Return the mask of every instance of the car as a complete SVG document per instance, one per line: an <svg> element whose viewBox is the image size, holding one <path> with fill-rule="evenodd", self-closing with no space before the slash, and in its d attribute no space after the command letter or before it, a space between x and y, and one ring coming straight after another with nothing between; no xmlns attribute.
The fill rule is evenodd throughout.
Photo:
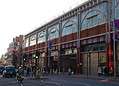
<svg viewBox="0 0 119 86"><path fill-rule="evenodd" d="M4 66L0 66L0 75L2 75L4 70L5 70L5 67Z"/></svg>
<svg viewBox="0 0 119 86"><path fill-rule="evenodd" d="M16 72L17 74L16 68L13 66L6 66L4 71L3 72L3 77L16 77Z"/></svg>

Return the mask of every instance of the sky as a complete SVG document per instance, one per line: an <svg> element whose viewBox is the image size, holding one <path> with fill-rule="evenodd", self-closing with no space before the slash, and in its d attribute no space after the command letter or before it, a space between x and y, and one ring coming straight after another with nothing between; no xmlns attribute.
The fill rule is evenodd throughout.
<svg viewBox="0 0 119 86"><path fill-rule="evenodd" d="M54 19L63 14L79 5L88 0L0 0L0 41L0 57L3 54L5 54L9 45L9 43L11 43L14 37L21 35L24 35L36 29L46 23Z"/></svg>

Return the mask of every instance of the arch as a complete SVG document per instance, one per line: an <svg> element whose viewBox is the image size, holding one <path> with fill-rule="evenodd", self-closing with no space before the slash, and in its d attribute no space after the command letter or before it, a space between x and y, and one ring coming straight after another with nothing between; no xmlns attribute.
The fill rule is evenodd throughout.
<svg viewBox="0 0 119 86"><path fill-rule="evenodd" d="M119 5L119 0L115 0L114 4L115 2L115 7L116 9Z"/></svg>
<svg viewBox="0 0 119 86"><path fill-rule="evenodd" d="M54 34L57 35L58 32L58 36L59 36L58 30L59 31L59 27L58 27L59 25L56 25L50 28L49 28L49 30L48 30L48 40L50 40L49 36L52 34L52 32L54 32L55 31L55 33ZM50 39L53 39L58 37L54 37ZM52 31L54 29L54 31ZM52 31L52 32L51 31Z"/></svg>
<svg viewBox="0 0 119 86"><path fill-rule="evenodd" d="M104 17L104 18L107 22L107 18L105 14L103 14L103 12L101 10L97 9L93 9L89 11L88 11L84 17L81 21L80 26L81 29L82 27L82 25L87 16L92 12L96 11L97 12Z"/></svg>
<svg viewBox="0 0 119 86"><path fill-rule="evenodd" d="M61 35L62 37L63 35L63 30L64 30L67 25L68 27L68 24L70 25L72 24L74 25L78 25L77 24L74 20L70 19L68 19L64 24L62 28ZM70 24L69 23L72 23ZM77 29L78 31L78 28Z"/></svg>
<svg viewBox="0 0 119 86"><path fill-rule="evenodd" d="M38 43L40 43L46 41L46 30L44 30L38 33Z"/></svg>

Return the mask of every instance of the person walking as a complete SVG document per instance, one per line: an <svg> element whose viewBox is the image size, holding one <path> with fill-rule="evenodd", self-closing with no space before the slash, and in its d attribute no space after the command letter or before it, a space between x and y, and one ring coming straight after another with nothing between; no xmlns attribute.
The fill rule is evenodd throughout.
<svg viewBox="0 0 119 86"><path fill-rule="evenodd" d="M68 75L71 75L71 68L69 68L68 71Z"/></svg>
<svg viewBox="0 0 119 86"><path fill-rule="evenodd" d="M105 65L104 70L104 75L107 76L108 76L108 69Z"/></svg>
<svg viewBox="0 0 119 86"><path fill-rule="evenodd" d="M97 70L99 78L102 74L102 70L100 65L98 65L98 70Z"/></svg>
<svg viewBox="0 0 119 86"><path fill-rule="evenodd" d="M22 75L23 75L22 72L23 74L23 69L20 67L19 66L16 76L17 81L20 86L23 86L23 79L24 79Z"/></svg>
<svg viewBox="0 0 119 86"><path fill-rule="evenodd" d="M35 79L36 75L36 67L34 66L32 66L32 77L34 77Z"/></svg>
<svg viewBox="0 0 119 86"><path fill-rule="evenodd" d="M31 76L30 75L30 69L31 68L27 67L27 77Z"/></svg>

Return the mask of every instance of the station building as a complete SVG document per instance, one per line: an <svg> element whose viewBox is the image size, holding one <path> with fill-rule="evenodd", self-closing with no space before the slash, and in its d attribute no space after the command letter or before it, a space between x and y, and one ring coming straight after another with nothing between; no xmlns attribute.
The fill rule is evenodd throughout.
<svg viewBox="0 0 119 86"><path fill-rule="evenodd" d="M74 73L86 75L88 74L91 75L97 75L97 72L98 66L101 66L102 68L107 67L110 74L113 74L115 69L114 64L114 60L116 61L116 73L119 74L119 44L118 40L119 16L119 0L90 0L60 16L57 18L49 22L44 25L25 35L25 46L23 50L24 54L24 58L26 59L25 64L32 66L34 65L39 67L40 66L45 71L52 72L61 72L63 73L68 72L69 67ZM116 51L116 59L114 59L114 55ZM114 37L117 38L117 41L113 40ZM115 50L114 49L113 45L114 45L115 42ZM116 36L115 34L116 31Z"/></svg>

